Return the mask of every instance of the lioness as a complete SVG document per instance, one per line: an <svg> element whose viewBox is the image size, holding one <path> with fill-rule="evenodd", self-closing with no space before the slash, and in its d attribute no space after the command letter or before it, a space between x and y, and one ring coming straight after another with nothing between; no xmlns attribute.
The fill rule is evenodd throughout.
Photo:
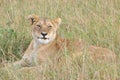
<svg viewBox="0 0 120 80"><path fill-rule="evenodd" d="M48 58L55 55L55 54L59 52L59 53L62 52L63 48L65 48L71 52L73 57L79 56L83 54L84 54L84 50L86 50L88 54L92 57L93 61L100 60L114 60L115 58L115 53L108 49L100 47L92 46L86 46L84 43L84 42L77 40L73 41L69 41L71 40L61 38L57 33L57 31L61 23L61 18L53 19L40 18L36 15L31 15L27 18L30 20L32 28L32 35L33 39L30 44L26 51L21 60L15 63L14 64L14 65L18 65L22 67L27 66L39 65L40 64L44 61L47 61ZM74 47L71 47L72 46Z"/></svg>

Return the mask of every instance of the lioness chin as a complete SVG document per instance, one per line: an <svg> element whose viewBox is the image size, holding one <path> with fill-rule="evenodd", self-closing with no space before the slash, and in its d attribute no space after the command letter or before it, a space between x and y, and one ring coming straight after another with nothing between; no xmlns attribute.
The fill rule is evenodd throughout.
<svg viewBox="0 0 120 80"><path fill-rule="evenodd" d="M103 60L107 61L112 60L116 59L115 58L115 53L110 50L105 48L93 46L86 46L83 42L78 40L73 41L69 41L71 40L61 38L57 33L57 31L61 23L61 19L60 18L54 19L39 18L37 15L30 15L28 18L30 21L31 22L32 34L33 39L30 44L26 51L21 60L14 63L15 66L18 65L21 67L37 65L39 65L43 62L49 60L47 59L51 57L52 56L53 56L58 53L60 54L63 50L63 48L66 48L71 53L73 54L70 56L75 58L76 56L80 56L84 54L84 51L88 51L87 52L91 57L94 60L92 61Z"/></svg>

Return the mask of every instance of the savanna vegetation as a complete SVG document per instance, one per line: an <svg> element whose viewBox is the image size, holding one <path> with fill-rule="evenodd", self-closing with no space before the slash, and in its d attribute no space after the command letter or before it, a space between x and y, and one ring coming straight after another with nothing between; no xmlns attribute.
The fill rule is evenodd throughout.
<svg viewBox="0 0 120 80"><path fill-rule="evenodd" d="M0 80L119 80L120 78L120 61L119 63L120 57L119 59L120 53L120 0L0 0L0 68ZM31 14L36 14L42 17L54 18L61 17L62 21L61 27L60 27L58 32L62 37L72 39L79 39L83 40L88 43L86 44L99 46L111 49L117 56L117 60L118 61L109 63L101 62L97 64L96 64L90 60L90 58L86 55L80 56L79 59L75 60L74 61L67 57L66 52L65 53L65 61L62 62L62 66L58 68L55 63L57 63L55 61L46 63L40 66L38 70L34 73L30 71L28 72L30 73L22 72L18 72L14 70L14 69L10 67L4 66L4 70L3 68L3 64L10 63L20 59L24 53L25 50L29 44L32 39L31 32L31 28L29 23L26 17ZM36 76L40 78L35 78Z"/></svg>

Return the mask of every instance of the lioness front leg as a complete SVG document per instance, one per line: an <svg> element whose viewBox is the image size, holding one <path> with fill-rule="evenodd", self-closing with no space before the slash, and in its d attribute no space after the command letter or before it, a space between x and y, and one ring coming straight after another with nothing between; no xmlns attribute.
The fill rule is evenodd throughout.
<svg viewBox="0 0 120 80"><path fill-rule="evenodd" d="M29 65L25 60L21 59L21 60L15 62L11 65L16 69L20 69L20 68L29 66Z"/></svg>
<svg viewBox="0 0 120 80"><path fill-rule="evenodd" d="M26 51L25 51L24 55L21 60L14 62L13 65L15 68L18 68L18 69L22 67L27 67L27 66L30 66L29 59L31 53L32 53L32 48L33 48L33 41L32 40ZM25 56L26 58L24 58ZM26 56L27 56L27 57ZM27 59L28 58L28 59Z"/></svg>

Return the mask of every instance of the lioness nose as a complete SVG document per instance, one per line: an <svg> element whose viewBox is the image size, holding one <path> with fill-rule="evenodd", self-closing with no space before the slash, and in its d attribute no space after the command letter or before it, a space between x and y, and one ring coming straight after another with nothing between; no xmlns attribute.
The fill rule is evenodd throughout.
<svg viewBox="0 0 120 80"><path fill-rule="evenodd" d="M47 32L41 32L42 37L43 36L46 36L47 34Z"/></svg>

